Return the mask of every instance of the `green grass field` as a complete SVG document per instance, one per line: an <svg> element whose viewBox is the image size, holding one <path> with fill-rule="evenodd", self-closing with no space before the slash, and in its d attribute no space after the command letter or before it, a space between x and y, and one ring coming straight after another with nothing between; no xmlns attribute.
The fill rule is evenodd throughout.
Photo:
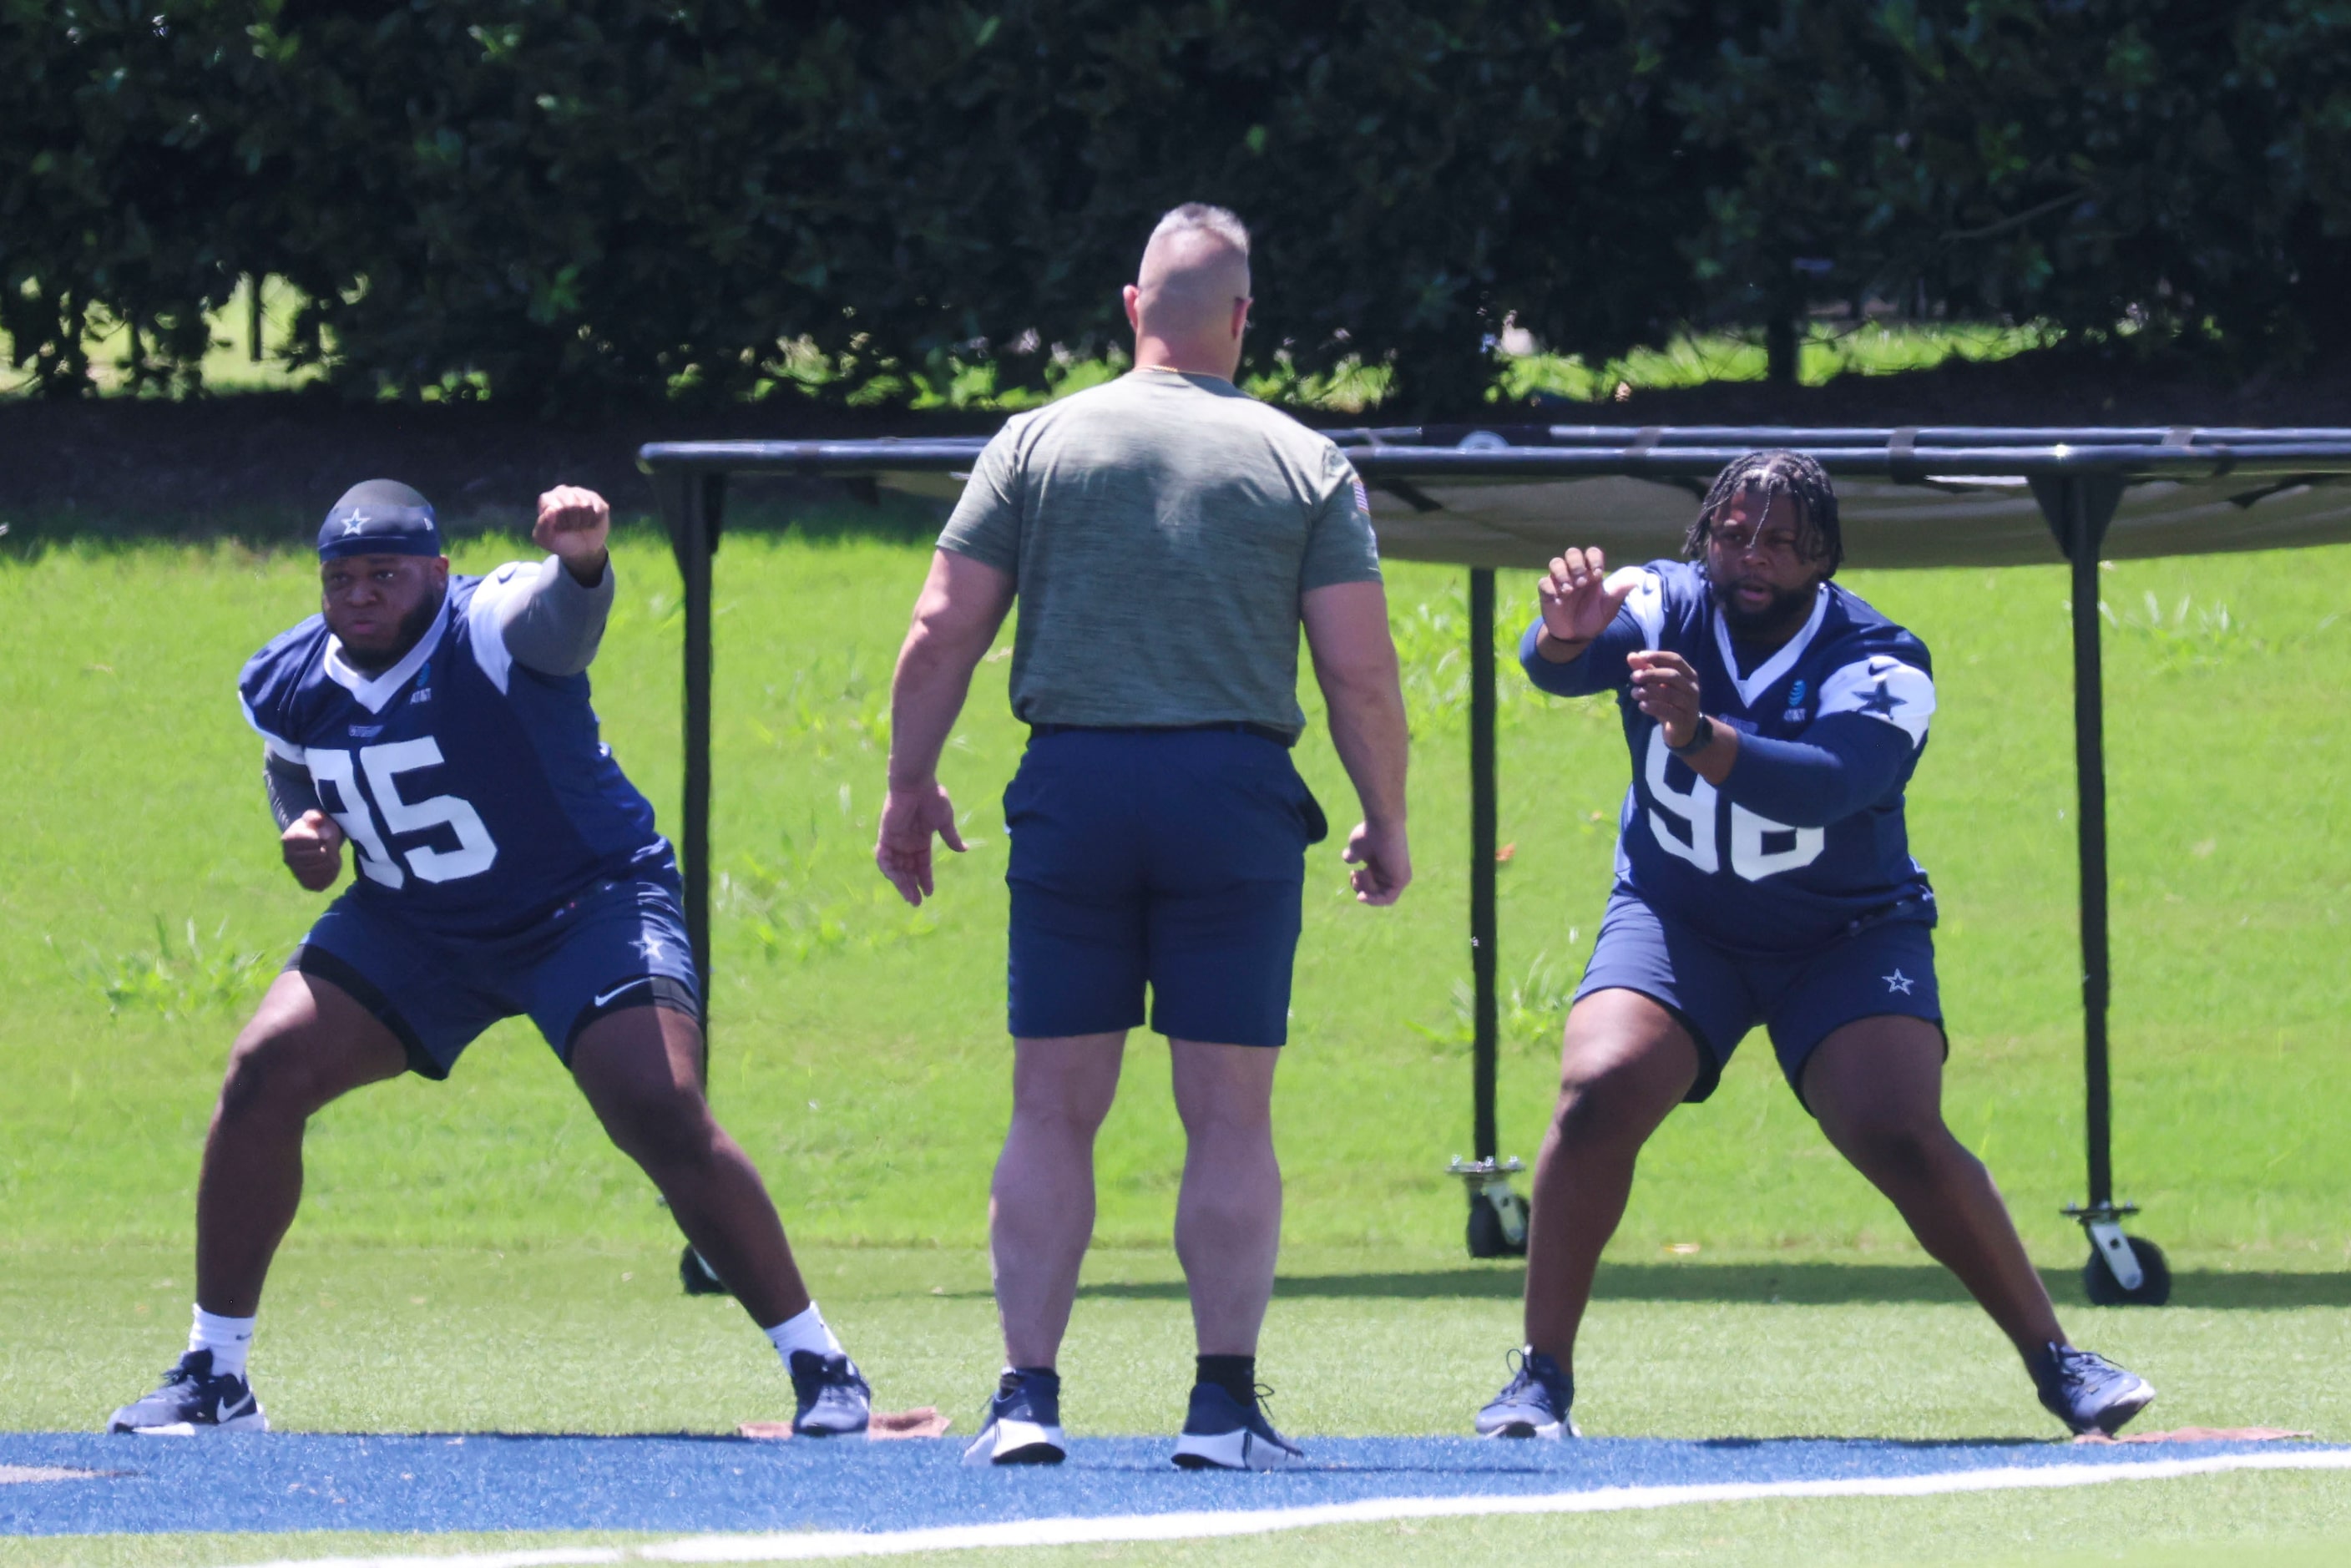
<svg viewBox="0 0 2351 1568"><path fill-rule="evenodd" d="M1996 1170L2079 1338L2133 1362L2164 1387L2157 1425L2275 1423L2351 1438L2351 1153L2333 1114L2351 1083L2341 970L2351 858L2343 788L2351 623L2337 619L2351 549L2122 565L2105 574L2115 866L2116 1171L2179 1271L2179 1307L2133 1314L2079 1306L2080 1234L2055 1209L2083 1194L2065 580L2055 568L1850 577L1936 650L1940 708L1910 809L1915 845L1940 891L1952 1123ZM183 1333L195 1157L229 1036L317 905L281 873L231 682L243 658L315 601L309 562L233 546L60 544L0 559L0 1424L82 1427L150 1383ZM719 558L715 1100L774 1187L825 1305L889 1402L975 1408L996 1356L982 1248L986 1183L1008 1101L1001 982L1003 834L995 801L1018 754L998 661L985 664L946 770L975 843L923 912L899 907L870 866L891 661L925 556L920 545L739 532ZM674 1229L526 1027L486 1036L447 1085L402 1081L329 1110L311 1134L308 1196L264 1313L256 1371L282 1427L717 1429L777 1409L782 1380L732 1305L676 1295ZM1287 1260L1264 1351L1284 1422L1307 1434L1456 1430L1497 1381L1515 1328L1516 1270L1460 1257L1461 1197L1440 1167L1468 1145L1465 707L1460 573L1400 565L1389 580L1418 742L1413 792L1419 880L1397 910L1354 908L1330 846L1311 876L1293 1030L1276 1108L1289 1184ZM1578 1417L1595 1433L1971 1436L2047 1432L2003 1345L1824 1145L1752 1041L1712 1103L1675 1118L1652 1148L1582 1356ZM1403 1561L1542 1546L1740 1562L2095 1562L2118 1505L2180 1556L2319 1562L2351 1546L2351 1482L2269 1476L2035 1499L1727 1507L1648 1517L1398 1526L1120 1555L1181 1561L1206 1552ZM1503 1145L1531 1155L1547 1107L1559 1015L1597 923L1625 761L1612 711L1507 687L1502 711ZM1071 1423L1084 1431L1165 1430L1186 1377L1187 1329L1166 1246L1180 1147L1159 1047L1143 1039L1102 1145L1100 1240L1068 1351ZM678 786L676 577L649 529L621 547L622 598L594 678L608 739L668 818ZM360 1549L345 1538L0 1543L0 1563L244 1561ZM1336 819L1353 820L1343 777L1317 731L1299 761ZM465 543L458 564L476 570L518 551L495 537Z"/></svg>

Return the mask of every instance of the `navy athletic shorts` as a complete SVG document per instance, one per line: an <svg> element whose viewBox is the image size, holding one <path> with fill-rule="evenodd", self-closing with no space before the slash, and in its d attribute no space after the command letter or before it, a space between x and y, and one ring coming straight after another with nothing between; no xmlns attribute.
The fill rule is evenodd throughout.
<svg viewBox="0 0 2351 1568"><path fill-rule="evenodd" d="M1575 999L1603 989L1625 988L1644 994L1668 1009L1691 1033L1699 1050L1700 1073L1686 1099L1695 1103L1709 1097L1736 1046L1757 1022L1766 1024L1783 1076L1802 1101L1802 1074L1812 1053L1833 1031L1864 1018L1890 1015L1914 1017L1942 1027L1930 925L1907 916L1863 925L1820 948L1794 956L1766 957L1732 954L1691 932L1637 895L1620 887L1612 895Z"/></svg>
<svg viewBox="0 0 2351 1568"><path fill-rule="evenodd" d="M501 1019L528 1014L567 1067L580 1032L607 1014L646 1004L668 1008L700 1020L699 989L677 884L665 878L627 878L600 883L518 936L493 941L444 937L364 907L347 892L311 927L287 967L332 983L350 995L390 1029L406 1051L411 1070L429 1079L443 1080L471 1041Z"/></svg>
<svg viewBox="0 0 2351 1568"><path fill-rule="evenodd" d="M1304 850L1328 833L1322 811L1280 741L1235 727L1176 730L1040 728L1004 796L1009 857L1008 1029L1018 1038L1055 1038L1131 1030L1145 1022L1145 986L1151 993L1150 1028L1165 1035L1203 1042L1278 1047L1286 1041L1292 966L1301 924Z"/></svg>

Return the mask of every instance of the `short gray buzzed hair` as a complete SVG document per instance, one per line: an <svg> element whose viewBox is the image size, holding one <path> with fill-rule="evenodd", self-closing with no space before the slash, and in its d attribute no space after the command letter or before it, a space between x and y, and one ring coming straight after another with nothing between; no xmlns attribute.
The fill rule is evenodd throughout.
<svg viewBox="0 0 2351 1568"><path fill-rule="evenodd" d="M1184 204L1165 214L1152 233L1150 244L1183 233L1196 232L1213 235L1236 249L1245 259L1249 255L1250 236L1243 222L1231 211L1223 207L1197 202Z"/></svg>

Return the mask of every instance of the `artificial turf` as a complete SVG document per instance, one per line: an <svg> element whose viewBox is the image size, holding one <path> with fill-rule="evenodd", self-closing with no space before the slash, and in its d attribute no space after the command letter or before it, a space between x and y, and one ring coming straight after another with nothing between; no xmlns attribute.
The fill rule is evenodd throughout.
<svg viewBox="0 0 2351 1568"><path fill-rule="evenodd" d="M1137 1547L1089 1545L998 1552L950 1551L893 1560L943 1568L974 1568L1012 1561L1051 1568L1111 1562L1150 1563L1170 1568L1253 1568L1260 1563L1341 1567L1483 1561L1695 1562L1729 1568L1877 1568L1898 1563L1953 1568L2206 1568L2223 1561L2275 1568L2336 1568L2351 1538L2351 1479L2334 1474L2200 1477L2150 1485L2011 1496L1750 1502L1570 1518L1454 1520L1330 1527L1291 1533ZM0 1568L226 1568L243 1564L466 1552L553 1552L640 1546L675 1537L604 1532L504 1532L481 1536L314 1532L302 1534L116 1536L0 1540Z"/></svg>
<svg viewBox="0 0 2351 1568"><path fill-rule="evenodd" d="M230 545L61 545L0 559L0 1422L80 1427L150 1384L183 1329L194 1155L238 1013L316 908L280 872L231 683L243 657L311 605L308 562ZM2285 1424L2350 1437L2350 1152L2333 1124L2351 1076L2340 967L2351 846L2341 788L2351 628L2335 618L2351 549L2118 565L2106 574L2115 872L2116 1171L2181 1270L2180 1307L2157 1314L2067 1311L2077 1337L2139 1364L2165 1390L2158 1422ZM1006 1112L999 790L1018 749L998 662L985 664L945 772L977 842L922 913L895 908L869 862L891 658L925 558L919 544L731 533L719 561L715 1100L774 1187L823 1299L890 1402L973 1408L995 1362L981 1240L987 1175ZM642 1178L609 1150L543 1046L511 1024L485 1038L448 1085L396 1082L328 1111L312 1132L307 1202L266 1306L256 1365L277 1418L308 1428L715 1429L778 1406L774 1361L729 1305L675 1295L674 1232ZM1397 566L1389 579L1415 720L1416 886L1393 912L1348 904L1331 845L1313 864L1293 1032L1278 1096L1290 1242L1266 1349L1284 1421L1307 1433L1454 1430L1499 1379L1514 1323L1512 1271L1459 1258L1460 1197L1440 1165L1468 1143L1464 1030L1466 778L1459 573ZM1710 1103L1674 1117L1648 1154L1579 1367L1579 1417L1597 1432L1956 1436L2046 1431L2005 1349L1909 1242L1891 1209L1838 1164L1751 1041ZM2032 1249L2067 1294L2082 1243L2055 1207L2082 1195L2069 709L2062 570L1849 575L1936 650L1940 711L1911 800L1914 846L1939 889L1952 1123L2001 1176ZM1547 1104L1559 1009L1595 928L1625 762L1613 713L1507 687L1502 710L1503 1144L1530 1155ZM1667 1517L1332 1531L1314 1550L1404 1559L1559 1542L1663 1556L1730 1531L1729 1561L1865 1561L1873 1530L1959 1562L2101 1546L2109 1497L2077 1496L1783 1507L1756 1504ZM1156 1043L1140 1039L1102 1148L1102 1238L1071 1340L1071 1423L1098 1431L1165 1430L1181 1394L1186 1322L1165 1250L1180 1145ZM675 575L648 531L620 548L622 597L594 680L609 740L669 820L677 785ZM2134 1492L2126 1507L2182 1543L2346 1537L2342 1481L2252 1477ZM1342 824L1353 801L1318 730L1299 761ZM131 1560L245 1561L291 1551L210 1544ZM474 538L461 570L517 554L512 540ZM1218 1553L1308 1550L1282 1538Z"/></svg>

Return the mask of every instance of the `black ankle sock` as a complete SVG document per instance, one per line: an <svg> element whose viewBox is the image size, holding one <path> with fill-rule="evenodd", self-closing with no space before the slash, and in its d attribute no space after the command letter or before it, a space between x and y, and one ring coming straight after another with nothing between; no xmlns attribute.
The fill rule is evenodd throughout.
<svg viewBox="0 0 2351 1568"><path fill-rule="evenodd" d="M1256 1403L1255 1386L1256 1381L1254 1355L1219 1355L1201 1354L1196 1357L1196 1382L1221 1387L1243 1406L1253 1408Z"/></svg>
<svg viewBox="0 0 2351 1568"><path fill-rule="evenodd" d="M1057 1371L1048 1367L1008 1368L999 1380L999 1394L1008 1394L1023 1380L1042 1385L1044 1391L1057 1399L1061 1382Z"/></svg>

